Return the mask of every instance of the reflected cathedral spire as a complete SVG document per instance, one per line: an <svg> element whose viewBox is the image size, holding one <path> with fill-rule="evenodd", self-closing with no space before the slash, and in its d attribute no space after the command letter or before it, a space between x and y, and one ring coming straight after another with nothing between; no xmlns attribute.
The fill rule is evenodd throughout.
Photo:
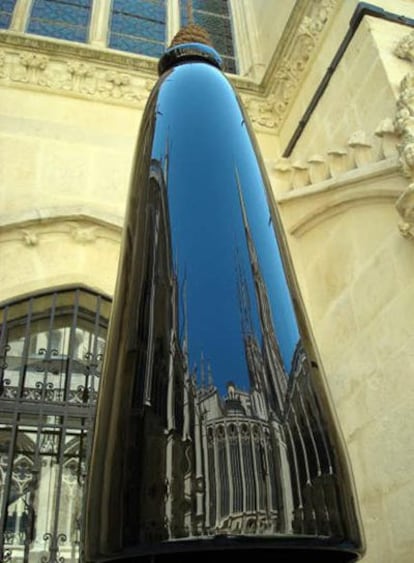
<svg viewBox="0 0 414 563"><path fill-rule="evenodd" d="M279 418L281 417L287 385L286 373L284 369L279 347L274 330L274 324L266 286L261 271L258 257L249 225L247 213L238 171L236 168L235 173L236 182L238 193L250 266L254 282L256 299L259 313L260 325L262 337L262 370L264 373L260 379L264 378L264 388L270 392L269 399ZM246 301L248 295L246 282L244 280L243 287L243 292L244 300ZM249 346L254 348L257 344L251 339ZM248 302L244 302L243 307L250 307ZM257 358L257 352L252 354Z"/></svg>

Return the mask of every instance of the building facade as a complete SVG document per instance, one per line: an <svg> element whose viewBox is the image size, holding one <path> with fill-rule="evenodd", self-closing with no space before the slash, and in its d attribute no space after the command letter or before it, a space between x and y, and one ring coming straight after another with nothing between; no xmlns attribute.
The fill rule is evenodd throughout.
<svg viewBox="0 0 414 563"><path fill-rule="evenodd" d="M366 562L410 562L414 546L411 525L414 502L412 412L414 360L413 285L414 273L413 164L414 4L408 0L376 0L369 4L350 0L265 0L193 1L192 17L209 31L251 119L268 172L314 339L326 373L325 385L331 397L353 469L367 544ZM0 503L4 561L78 561L80 550L84 483L105 338L116 274L127 190L136 137L146 99L157 78L157 58L189 15L187 3L179 0L115 1L9 0L0 4L0 324ZM279 520L293 517L291 526L336 526L335 493L330 481L329 449L318 427L314 398L308 394L299 351L284 427L268 423L269 397L255 370L264 353L249 332L248 302L243 301L243 272L239 280L246 355L250 358L254 393L247 394L230 383L224 396L219 395L207 365L191 387L185 387L185 350L176 350L176 396L182 399L168 408L168 387L161 380L157 389L165 419L163 466L171 471L189 455L195 457L196 474L185 472L179 484L197 511L170 506L169 524L177 529L226 530L263 526L276 531ZM281 491L272 486L272 463L283 463L283 457L297 457L297 475L286 472L291 497L280 502ZM299 499L303 487L294 488L295 479L306 480L308 471L320 472L320 488ZM182 437L186 432L206 441L211 457L197 459L197 439L190 454ZM328 511L313 518L312 500L323 489ZM257 480L255 497L246 497L246 479ZM274 459L264 459L261 444L271 442ZM220 505L215 504L218 486L228 487ZM248 518L252 509L263 511L261 523ZM201 476L210 475L207 489L196 488ZM212 419L197 418L207 404Z"/></svg>

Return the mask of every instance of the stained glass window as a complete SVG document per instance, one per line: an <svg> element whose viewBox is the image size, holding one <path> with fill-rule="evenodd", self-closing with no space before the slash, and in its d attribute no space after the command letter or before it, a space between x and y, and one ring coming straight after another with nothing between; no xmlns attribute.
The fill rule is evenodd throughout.
<svg viewBox="0 0 414 563"><path fill-rule="evenodd" d="M6 29L10 26L12 14L15 6L16 2L15 0L0 0L0 28Z"/></svg>
<svg viewBox="0 0 414 563"><path fill-rule="evenodd" d="M192 0L192 15L194 23L199 24L207 30L212 40L213 45L223 59L224 65L224 69L228 72L236 73L236 64L233 41L233 37L230 14L227 0ZM188 23L188 0L180 0L180 12L182 26Z"/></svg>
<svg viewBox="0 0 414 563"><path fill-rule="evenodd" d="M92 0L35 0L32 9L28 29L29 33L69 40L81 42L86 42L91 9Z"/></svg>
<svg viewBox="0 0 414 563"><path fill-rule="evenodd" d="M132 0L113 0L110 27L109 45L111 48L143 54L155 57L161 56L165 48L166 11L165 4L165 0L144 0L140 1Z"/></svg>

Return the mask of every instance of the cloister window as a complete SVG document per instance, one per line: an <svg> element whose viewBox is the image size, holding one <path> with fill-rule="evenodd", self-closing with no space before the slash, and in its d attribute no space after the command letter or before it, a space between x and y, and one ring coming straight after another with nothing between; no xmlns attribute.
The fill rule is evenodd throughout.
<svg viewBox="0 0 414 563"><path fill-rule="evenodd" d="M83 511L83 490L91 441L91 436L100 377L100 370L110 308L110 299L83 288L70 288L39 294L0 305L0 562L56 561L74 562L79 560Z"/></svg>

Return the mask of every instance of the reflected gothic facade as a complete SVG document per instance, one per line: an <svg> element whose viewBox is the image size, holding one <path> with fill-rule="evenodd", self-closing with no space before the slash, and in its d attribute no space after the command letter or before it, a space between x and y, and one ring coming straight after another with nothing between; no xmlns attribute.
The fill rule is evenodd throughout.
<svg viewBox="0 0 414 563"><path fill-rule="evenodd" d="M354 546L359 542L350 483L342 451L321 383L319 369L308 336L306 351L301 341L307 329L297 319L299 301L286 266L274 223L278 221L268 202L266 180L245 115L237 97L220 69L220 57L211 47L198 43L178 44L168 50L159 62L160 79L151 93L144 112L132 172L117 281L103 367L88 481L85 534L86 561L107 561L120 556L131 558L197 550L238 547L246 538L269 549L290 549L297 543L303 549L336 549L340 561L355 560Z"/></svg>
<svg viewBox="0 0 414 563"><path fill-rule="evenodd" d="M249 390L242 389L229 379L225 394L214 384L214 374L208 362L201 356L199 365L190 368L185 286L191 282L186 276L183 287L179 287L177 267L173 265L165 175L168 171L168 152L165 162L151 161L151 191L153 197L149 222L152 235L148 237L149 258L146 297L147 310L143 316L149 329L144 342L150 356L140 390L134 396L134 413L143 408L139 416L145 429L138 433L133 428L131 435L140 439L128 447L132 467L136 468L139 457L145 461L141 476L131 475L131 481L144 483L135 497L128 486L129 505L142 542L154 542L175 538L200 537L224 534L298 534L341 535L343 531L336 481L337 477L332 447L310 377L310 365L298 341L290 371L286 373L275 333L270 305L248 221L239 179L237 186L256 304L259 311L261 340L255 335L247 277L240 262L236 263L240 319L246 362L249 374ZM183 296L183 330L178 327L179 295ZM158 334L156 326L170 329ZM136 451L144 446L144 454Z"/></svg>

